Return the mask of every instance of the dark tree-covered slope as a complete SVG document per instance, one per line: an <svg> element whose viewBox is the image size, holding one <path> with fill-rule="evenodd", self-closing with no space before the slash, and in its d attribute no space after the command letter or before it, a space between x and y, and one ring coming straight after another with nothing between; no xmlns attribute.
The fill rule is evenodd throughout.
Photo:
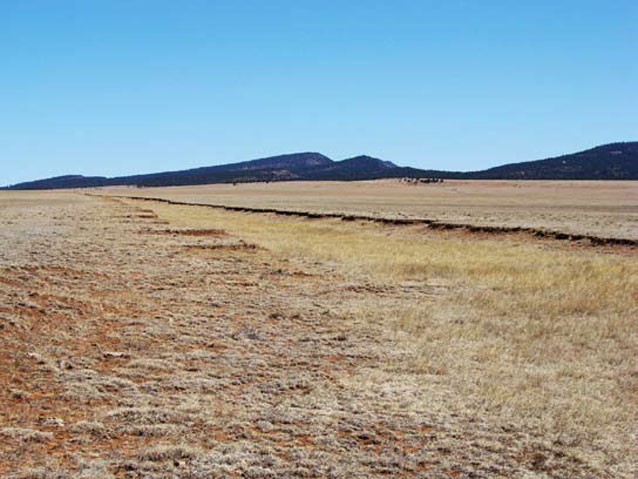
<svg viewBox="0 0 638 479"><path fill-rule="evenodd" d="M547 159L509 164L481 171L467 172L455 172L436 170L425 170L407 167L400 167L391 162L367 156L359 156L339 161L334 161L320 153L310 152L287 154L230 164L176 171L110 178L104 177L86 177L78 175L69 175L17 184L9 187L13 189L42 189L91 187L117 185L158 186L192 185L214 183L301 180L341 180L345 181L405 177L428 177L468 179L525 179L574 180L579 179L608 180L613 179L638 180L638 142L625 142L604 145L580 152Z"/></svg>
<svg viewBox="0 0 638 479"><path fill-rule="evenodd" d="M509 164L477 172L467 173L463 176L470 178L497 179L638 179L638 142L624 142L604 145L580 152L542 160Z"/></svg>

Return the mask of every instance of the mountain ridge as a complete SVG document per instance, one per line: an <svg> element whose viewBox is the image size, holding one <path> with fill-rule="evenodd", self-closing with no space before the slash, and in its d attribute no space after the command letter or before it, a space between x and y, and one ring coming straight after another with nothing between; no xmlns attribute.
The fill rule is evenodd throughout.
<svg viewBox="0 0 638 479"><path fill-rule="evenodd" d="M403 167L389 161L366 155L361 155L337 161L317 152L306 152L285 154L228 164L154 173L114 177L71 175L66 175L15 184L2 189L49 189L112 186L179 186L215 183L229 183L265 181L320 180L348 181L406 177L432 177L451 179L582 180L638 180L638 142L617 142L598 146L578 152L539 160L511 163L477 171L461 172Z"/></svg>

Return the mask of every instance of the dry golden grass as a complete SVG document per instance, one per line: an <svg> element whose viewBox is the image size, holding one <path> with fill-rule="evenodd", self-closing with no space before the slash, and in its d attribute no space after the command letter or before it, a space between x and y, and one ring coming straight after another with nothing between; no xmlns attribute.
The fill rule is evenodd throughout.
<svg viewBox="0 0 638 479"><path fill-rule="evenodd" d="M0 194L0 309L0 477L74 478L315 477L342 479L377 477L552 477L559 478L636 477L638 369L636 361L637 259L634 250L598 250L515 236L484 238L421 228L228 212L217 209L90 197L68 192Z"/></svg>
<svg viewBox="0 0 638 479"><path fill-rule="evenodd" d="M235 186L223 184L164 188L106 188L101 193L165 198L192 203L217 204L236 206L261 207L318 212L332 212L389 217L413 217L433 219L444 222L493 226L526 227L555 230L573 234L588 234L596 236L638 239L638 188L634 181L482 181L450 180L440 184L414 186L401 183L396 180L378 180L353 182L297 182L241 184Z"/></svg>
<svg viewBox="0 0 638 479"><path fill-rule="evenodd" d="M326 262L356 278L366 277L375 284L415 287L433 291L428 301L416 304L370 293L351 310L352 315L386 329L394 339L400 338L415 354L406 362L385 365L391 371L421 375L419 393L426 402L432 383L454 392L448 397L459 409L481 411L511 422L545 430L549 437L578 449L594 442L607 446L609 454L636 453L635 442L638 408L638 266L636 255L600 254L503 239L467 239L431 233L419 228L391 228L367 224L344 223L336 220L297 220L265 215L231 213L211 208L152 204L153 211L170 223L199 228L214 225L286 257Z"/></svg>

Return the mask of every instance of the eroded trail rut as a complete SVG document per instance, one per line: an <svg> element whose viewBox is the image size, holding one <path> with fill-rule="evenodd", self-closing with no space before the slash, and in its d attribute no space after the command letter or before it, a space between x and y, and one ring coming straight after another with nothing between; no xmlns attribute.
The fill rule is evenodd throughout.
<svg viewBox="0 0 638 479"><path fill-rule="evenodd" d="M528 432L485 422L479 417L465 416L414 400L417 391L410 376L389 368L410 353L348 316L349 307L364 294L382 294L398 301L421 301L429 292L416 289L384 289L353 282L330 265L286 260L217 229L188 233L156 219L152 213L114 200L78 196L61 205L6 208L0 212L5 226L0 234L0 378L2 382L0 420L0 477L171 478L245 477L254 478L283 477L600 477L600 473Z"/></svg>
<svg viewBox="0 0 638 479"><path fill-rule="evenodd" d="M582 246L595 247L624 247L635 251L638 247L638 240L627 238L604 237L586 234L576 234L546 229L516 226L492 226L445 222L437 220L424 218L391 218L367 215L358 215L342 213L325 213L308 211L288 210L273 208L263 208L176 201L164 198L159 198L140 196L127 196L111 195L115 198L123 198L131 200L157 202L175 205L205 207L247 213L259 213L315 219L339 219L343 221L364 221L389 225L416 226L425 226L432 230L443 231L458 231L476 235L504 235L523 234L532 238L564 241Z"/></svg>

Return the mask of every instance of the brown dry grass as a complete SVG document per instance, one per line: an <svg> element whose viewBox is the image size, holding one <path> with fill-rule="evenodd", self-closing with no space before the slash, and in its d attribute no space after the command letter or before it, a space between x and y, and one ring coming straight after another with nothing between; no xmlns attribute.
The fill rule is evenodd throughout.
<svg viewBox="0 0 638 479"><path fill-rule="evenodd" d="M421 229L225 212L207 208L91 198L65 193L3 193L0 199L0 257L0 477L183 477L635 477L638 377L636 319L638 263L634 253L613 254L565 248L513 238L479 239Z"/></svg>
<svg viewBox="0 0 638 479"><path fill-rule="evenodd" d="M634 181L470 181L452 180L439 184L412 186L393 180L353 182L298 182L242 184L235 186L225 184L163 188L106 188L101 193L157 197L192 203L197 203L299 210L317 212L333 212L390 217L415 217L432 219L447 222L487 226L527 227L555 230L573 234L588 234L596 236L638 239L638 188Z"/></svg>
<svg viewBox="0 0 638 479"><path fill-rule="evenodd" d="M233 234L257 243L285 257L327 262L357 278L366 277L375 284L429 288L434 292L425 303L397 302L395 298L369 294L350 311L353 316L386 328L415 352L409 361L386 365L387 370L420 375L420 392L428 402L427 390L434 384L456 393L449 399L457 409L487 412L516 424L543 429L549 436L578 448L595 442L606 446L620 458L628 449L634 454L638 398L638 260L637 256L587 253L506 240L491 239L469 240L432 234L420 228L390 228L367 224L355 225L338 221L293 220L264 215L231 213L209 208L155 204L153 210L172 223L198 227L215 223Z"/></svg>

